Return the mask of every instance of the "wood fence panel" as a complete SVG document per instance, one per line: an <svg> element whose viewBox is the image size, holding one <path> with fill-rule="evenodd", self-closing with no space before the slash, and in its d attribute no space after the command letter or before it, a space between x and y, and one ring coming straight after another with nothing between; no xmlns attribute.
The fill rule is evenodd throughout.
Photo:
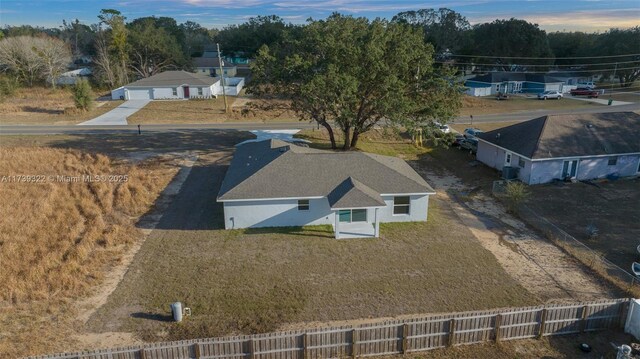
<svg viewBox="0 0 640 359"><path fill-rule="evenodd" d="M341 326L301 331L295 331L239 336L147 344L138 346L39 356L29 359L189 359L197 357L203 359L326 359L353 356L372 356L424 351L451 345L463 345L498 340L509 340L566 334L619 328L626 318L629 299L616 299L570 304L560 304L541 306L418 316L409 319L374 322L357 326Z"/></svg>

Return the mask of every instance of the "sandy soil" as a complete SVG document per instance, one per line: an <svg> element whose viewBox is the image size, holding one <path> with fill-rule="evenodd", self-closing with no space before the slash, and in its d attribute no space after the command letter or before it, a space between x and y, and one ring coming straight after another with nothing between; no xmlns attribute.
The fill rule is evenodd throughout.
<svg viewBox="0 0 640 359"><path fill-rule="evenodd" d="M450 202L461 221L468 226L475 237L487 250L491 251L506 271L517 281L544 303L551 303L580 300L592 300L606 298L616 298L621 294L603 284L575 260L550 242L526 227L524 223L507 213L502 205L493 198L481 192L473 194L473 189L465 185L451 173L438 173L418 168L437 192L437 196Z"/></svg>

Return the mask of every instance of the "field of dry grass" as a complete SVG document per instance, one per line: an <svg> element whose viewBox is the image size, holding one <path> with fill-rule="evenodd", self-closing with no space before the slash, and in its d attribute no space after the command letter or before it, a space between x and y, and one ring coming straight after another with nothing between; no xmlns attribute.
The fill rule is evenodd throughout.
<svg viewBox="0 0 640 359"><path fill-rule="evenodd" d="M206 100L170 101L153 101L136 113L128 118L129 124L151 124L174 123L212 123L245 121L246 122L293 122L298 121L298 117L290 111L276 110L256 110L246 111L249 107L246 103L252 100L241 98L228 96L228 100L229 112L225 113L224 108L224 102L222 96L216 99ZM271 100L270 103L277 103Z"/></svg>
<svg viewBox="0 0 640 359"><path fill-rule="evenodd" d="M42 124L55 125L74 124L91 119L105 113L121 104L123 101L117 101L97 102L92 110L85 112L78 112L75 108L69 88L61 88L54 90L49 88L37 87L31 88L22 88L17 90L16 94L8 98L4 101L0 102L0 124L5 125L16 124L31 125Z"/></svg>
<svg viewBox="0 0 640 359"><path fill-rule="evenodd" d="M514 96L507 100L496 100L495 96L479 97L464 96L463 102L463 106L459 114L461 116L494 114L524 111L547 110L559 110L580 109L602 107L602 105L584 101L578 101L552 100L542 101L534 97Z"/></svg>
<svg viewBox="0 0 640 359"><path fill-rule="evenodd" d="M75 150L56 149L41 147L2 147L0 149L0 218L0 282L3 288L0 292L0 352L10 357L46 350L57 351L69 341L75 329L73 314L75 310L74 301L91 293L102 280L109 268L118 263L124 252L143 237L135 225L137 218L147 212L178 169L156 158L134 164L102 155L85 153ZM71 179L81 175L127 176L127 181L120 177L91 182ZM39 177L14 177L19 175L43 176Z"/></svg>

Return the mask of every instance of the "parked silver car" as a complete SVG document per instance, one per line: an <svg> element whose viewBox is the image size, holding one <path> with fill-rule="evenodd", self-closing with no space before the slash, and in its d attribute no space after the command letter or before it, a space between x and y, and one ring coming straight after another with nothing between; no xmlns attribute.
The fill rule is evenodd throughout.
<svg viewBox="0 0 640 359"><path fill-rule="evenodd" d="M538 95L538 99L542 100L553 99L557 99L559 100L563 98L563 94L558 91L546 91L542 93L539 93Z"/></svg>

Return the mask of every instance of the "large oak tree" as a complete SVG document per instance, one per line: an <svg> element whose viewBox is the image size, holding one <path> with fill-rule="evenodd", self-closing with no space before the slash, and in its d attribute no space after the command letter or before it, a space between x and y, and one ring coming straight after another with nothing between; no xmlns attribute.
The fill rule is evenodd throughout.
<svg viewBox="0 0 640 359"><path fill-rule="evenodd" d="M341 131L344 138L343 149L347 150L356 147L360 135L381 122L399 123L409 127L428 125L435 119L445 120L454 114L459 107L461 94L457 84L444 69L435 69L433 65L434 46L425 43L422 29L405 24L334 14L325 20L309 22L297 36L285 36L286 40L260 49L252 68L255 77L249 90L260 96L274 96L286 100L292 110L305 119L314 121L328 130L333 149L337 147L334 135L334 127Z"/></svg>

